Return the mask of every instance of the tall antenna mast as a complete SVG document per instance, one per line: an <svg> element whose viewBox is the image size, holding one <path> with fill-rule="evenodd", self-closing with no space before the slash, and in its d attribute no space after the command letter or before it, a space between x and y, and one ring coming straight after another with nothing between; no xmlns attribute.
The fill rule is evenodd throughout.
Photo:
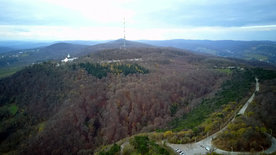
<svg viewBox="0 0 276 155"><path fill-rule="evenodd" d="M125 28L125 17L124 19L124 38L123 42L124 40L123 45L124 49L126 49L126 45L125 41L126 41Z"/></svg>

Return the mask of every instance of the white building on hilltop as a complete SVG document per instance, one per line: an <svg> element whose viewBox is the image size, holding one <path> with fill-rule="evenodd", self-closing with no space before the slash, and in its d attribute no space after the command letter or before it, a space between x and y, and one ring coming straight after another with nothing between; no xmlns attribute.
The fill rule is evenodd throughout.
<svg viewBox="0 0 276 155"><path fill-rule="evenodd" d="M70 57L69 53L66 58L60 61L62 62L66 62L64 63L72 61L78 58L76 57L70 58Z"/></svg>

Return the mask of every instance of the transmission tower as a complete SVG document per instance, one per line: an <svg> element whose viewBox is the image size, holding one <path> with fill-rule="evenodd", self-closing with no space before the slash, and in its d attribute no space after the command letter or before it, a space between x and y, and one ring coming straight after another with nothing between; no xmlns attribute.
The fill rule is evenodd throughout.
<svg viewBox="0 0 276 155"><path fill-rule="evenodd" d="M126 49L126 41L125 28L125 17L124 20L124 24L123 22L124 26L124 33L123 36L124 34L123 39L123 48Z"/></svg>

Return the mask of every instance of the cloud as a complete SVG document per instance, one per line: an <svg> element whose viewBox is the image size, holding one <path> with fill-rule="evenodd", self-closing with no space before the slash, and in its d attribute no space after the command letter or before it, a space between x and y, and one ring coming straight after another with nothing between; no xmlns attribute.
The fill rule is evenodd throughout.
<svg viewBox="0 0 276 155"><path fill-rule="evenodd" d="M0 16L0 24L3 25L68 25L68 24L72 25L76 25L91 24L91 21L88 20L84 17L79 12L75 12L67 8L55 5L39 0L28 0L24 1L20 0L10 0L8 1L1 1L0 6L1 13Z"/></svg>
<svg viewBox="0 0 276 155"><path fill-rule="evenodd" d="M132 10L127 9L124 5L131 2L131 0L115 0L117 1L111 0L102 0L98 1L92 0L43 0L47 3L66 8L79 13L85 18L94 22L107 23L118 22L122 21L123 17L125 17L131 19L134 13Z"/></svg>
<svg viewBox="0 0 276 155"><path fill-rule="evenodd" d="M253 0L241 0L237 1L233 0L211 0L213 1L201 0L188 1L182 0L184 1L178 1L170 4L166 7L157 9L150 12L144 15L144 19L151 25L151 23L153 27L174 27L197 26L234 26L257 25L261 25L276 24L276 12L274 11L276 8L276 1L266 0L259 1ZM163 5L163 1L161 1L155 5ZM168 5L165 2L164 5Z"/></svg>
<svg viewBox="0 0 276 155"><path fill-rule="evenodd" d="M122 32L123 18L126 17L126 25L129 39L168 39L179 38L202 39L239 39L272 39L276 40L271 34L275 34L276 16L276 1L270 0L264 0L260 1L254 0L166 0L103 0L99 1L93 0L9 0L0 3L0 39L6 38L18 38L22 39L26 38L39 39L87 39L114 39L121 38Z"/></svg>
<svg viewBox="0 0 276 155"><path fill-rule="evenodd" d="M11 40L19 40L23 39L34 40L103 40L116 39L122 36L122 28L110 27L82 27L76 26L78 27L68 26L37 26L31 25L33 26L27 25L1 25L0 28L0 35L2 40L8 39Z"/></svg>
<svg viewBox="0 0 276 155"><path fill-rule="evenodd" d="M144 28L146 29L128 28L126 30L126 38L130 40L139 40L143 39L154 40L160 40L182 38L189 39L193 39L230 40L276 40L276 25L261 25L257 26L230 27L196 27L174 28ZM18 40L22 39L35 40L105 40L118 39L123 37L123 29L120 27L95 27L75 26L40 26L18 25L2 25L0 28L0 35L2 40L9 39L13 39Z"/></svg>
<svg viewBox="0 0 276 155"><path fill-rule="evenodd" d="M73 25L92 26L90 25L101 26L117 25L121 24L123 17L127 17L127 22L133 27L150 27L154 28L167 27L204 26L228 26L267 25L276 24L276 12L274 11L276 8L276 1L268 0L256 1L258 0L211 0L154 0L103 0L99 1L91 0L9 0L0 3L1 14L0 15L0 24L37 25Z"/></svg>

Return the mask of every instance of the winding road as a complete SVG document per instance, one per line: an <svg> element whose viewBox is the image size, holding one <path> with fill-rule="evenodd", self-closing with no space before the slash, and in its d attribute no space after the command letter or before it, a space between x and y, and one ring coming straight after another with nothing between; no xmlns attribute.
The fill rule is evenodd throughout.
<svg viewBox="0 0 276 155"><path fill-rule="evenodd" d="M185 155L200 154L205 154L209 152L208 148L209 149L213 148L215 150L214 152L222 154L236 155L241 154L251 154L253 153L247 152L234 152L221 150L217 148L215 148L212 144L212 139L225 130L228 124L226 126L214 134L198 142L186 144L175 144L167 143L168 146L175 150L177 148L183 151ZM254 100L255 94L255 93L259 91L259 83L257 78L255 78L256 82L256 87L254 92L248 100L239 111L237 114L239 114L243 115L249 104ZM271 139L272 143L271 147L264 151L265 154L266 153L271 153L276 152L276 139L270 135L268 133L267 135L272 138ZM256 153L253 154L257 154L263 153L263 152L258 152ZM235 120L235 117L230 121L231 122Z"/></svg>

